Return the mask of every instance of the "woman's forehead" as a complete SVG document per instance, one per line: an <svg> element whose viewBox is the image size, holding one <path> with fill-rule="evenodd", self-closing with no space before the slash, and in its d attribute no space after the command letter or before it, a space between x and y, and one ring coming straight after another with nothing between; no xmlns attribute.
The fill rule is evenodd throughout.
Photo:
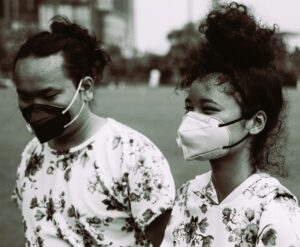
<svg viewBox="0 0 300 247"><path fill-rule="evenodd" d="M191 91L197 91L200 93L211 94L215 93L219 94L223 94L232 95L234 90L228 79L221 74L211 74L207 76L200 79L196 79L192 84L190 90Z"/></svg>
<svg viewBox="0 0 300 247"><path fill-rule="evenodd" d="M230 83L229 81L222 81L216 76L211 76L213 77L204 78L200 80L195 80L192 84L188 92L188 98L189 98L194 101L198 101L203 99L207 99L212 100L221 105L236 106L239 98L237 94L233 89L233 87Z"/></svg>

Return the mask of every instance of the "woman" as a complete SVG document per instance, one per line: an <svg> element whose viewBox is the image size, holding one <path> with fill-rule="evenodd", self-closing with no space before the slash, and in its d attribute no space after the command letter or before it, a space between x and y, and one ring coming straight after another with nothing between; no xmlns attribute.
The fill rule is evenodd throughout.
<svg viewBox="0 0 300 247"><path fill-rule="evenodd" d="M274 246L283 247L300 246L300 211L295 197L275 178L269 174L285 175L284 160L280 147L284 125L284 99L281 86L283 79L281 72L275 66L276 54L283 51L274 29L270 29L260 26L250 14L245 6L235 3L223 5L212 11L198 29L205 37L199 46L192 54L193 63L180 85L181 89L187 90L188 96L185 101L186 113L178 130L178 143L186 160L210 160L211 171L195 178L182 186L178 191L175 203L162 246L200 246L211 247Z"/></svg>

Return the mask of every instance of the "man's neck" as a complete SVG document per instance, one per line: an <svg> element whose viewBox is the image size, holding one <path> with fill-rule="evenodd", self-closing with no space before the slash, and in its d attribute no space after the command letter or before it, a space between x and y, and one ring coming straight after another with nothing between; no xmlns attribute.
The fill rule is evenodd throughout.
<svg viewBox="0 0 300 247"><path fill-rule="evenodd" d="M56 150L63 151L68 150L71 148L81 144L89 138L93 136L104 124L106 120L92 113L88 113L82 118L77 120L79 120L80 121L75 128L73 128L71 132L66 133L66 134L59 137L55 138L48 143L50 147Z"/></svg>

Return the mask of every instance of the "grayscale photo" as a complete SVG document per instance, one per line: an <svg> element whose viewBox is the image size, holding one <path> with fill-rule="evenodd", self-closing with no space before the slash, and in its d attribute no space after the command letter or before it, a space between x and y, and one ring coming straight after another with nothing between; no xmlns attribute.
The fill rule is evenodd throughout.
<svg viewBox="0 0 300 247"><path fill-rule="evenodd" d="M27 0L0 0L0 228L0 247L245 247L300 247L300 133L298 129L300 121L300 1L295 0Z"/></svg>

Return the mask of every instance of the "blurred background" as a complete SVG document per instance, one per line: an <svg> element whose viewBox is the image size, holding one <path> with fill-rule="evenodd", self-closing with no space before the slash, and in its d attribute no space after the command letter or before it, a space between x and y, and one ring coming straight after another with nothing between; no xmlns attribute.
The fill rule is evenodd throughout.
<svg viewBox="0 0 300 247"><path fill-rule="evenodd" d="M22 150L31 137L25 127L25 123L18 110L16 93L12 81L12 63L15 53L27 37L39 31L48 29L50 19L55 15L60 14L66 16L87 28L103 41L103 48L110 54L112 62L105 72L103 80L97 87L94 111L100 115L114 118L138 130L148 136L162 151L168 160L177 186L209 169L208 163L185 162L176 144L176 132L184 112L184 92L175 91L175 86L187 66L186 57L190 48L197 43L199 36L197 29L200 21L218 2L230 2L213 0L51 0L0 0L0 195L0 246L7 247L24 246L23 229L20 211L11 202L10 197L15 181L15 175ZM286 71L284 90L289 102L288 132L290 136L287 147L287 161L290 171L290 177L280 180L300 199L299 175L300 169L298 162L300 158L299 146L300 142L300 133L298 129L300 122L300 91L297 86L300 76L300 0L240 0L239 2L246 4L261 23L270 26L276 23L280 29L279 35L283 38L288 55L278 57L278 65Z"/></svg>
<svg viewBox="0 0 300 247"><path fill-rule="evenodd" d="M1 85L9 84L12 60L16 51L28 36L38 31L48 29L50 19L55 15L59 14L64 15L87 28L102 41L106 50L110 53L113 62L106 72L103 84L114 86L121 86L138 83L150 83L153 87L157 84L168 85L177 83L186 65L184 58L189 48L196 43L199 36L197 29L200 20L220 1L214 0L80 0L0 0L0 76L2 80ZM286 43L286 48L290 54L286 57L279 57L278 62L280 66L286 68L288 72L286 84L290 86L295 86L300 73L299 63L300 59L300 19L299 14L300 2L296 0L246 0L237 2L246 3L262 24L271 25L276 24L281 28L278 35L282 36Z"/></svg>

